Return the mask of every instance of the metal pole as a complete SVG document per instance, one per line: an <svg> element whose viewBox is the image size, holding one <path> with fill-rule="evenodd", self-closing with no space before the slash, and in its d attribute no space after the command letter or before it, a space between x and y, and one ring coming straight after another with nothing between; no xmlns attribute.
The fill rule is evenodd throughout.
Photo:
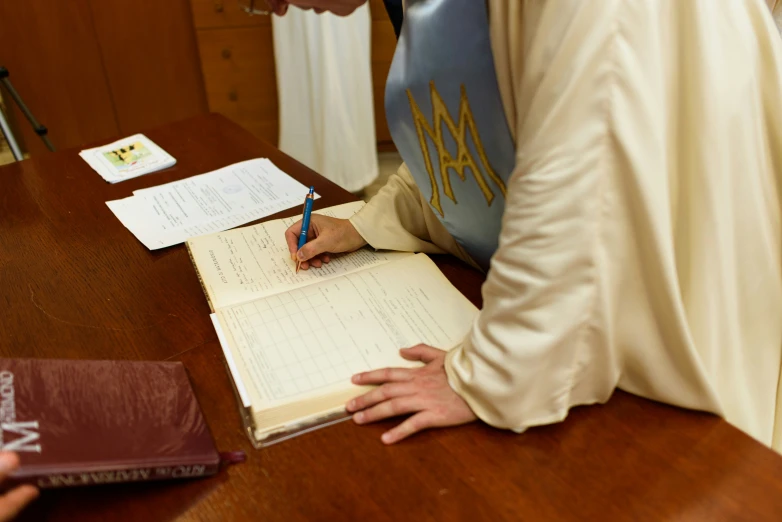
<svg viewBox="0 0 782 522"><path fill-rule="evenodd" d="M16 161L21 161L23 157L21 150L14 136L2 110L0 107L0 129L5 137L11 149L13 155Z"/></svg>
<svg viewBox="0 0 782 522"><path fill-rule="evenodd" d="M48 129L44 126L38 123L10 82L9 78L9 73L6 67L0 66L0 80L7 90L13 100L21 110L32 126L34 130L40 137L50 151L55 151L54 147L47 136Z"/></svg>

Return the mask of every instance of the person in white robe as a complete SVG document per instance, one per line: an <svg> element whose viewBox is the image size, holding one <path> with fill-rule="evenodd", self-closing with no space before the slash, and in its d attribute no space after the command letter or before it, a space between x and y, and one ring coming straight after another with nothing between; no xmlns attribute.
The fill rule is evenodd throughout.
<svg viewBox="0 0 782 522"><path fill-rule="evenodd" d="M389 444L429 427L455 425L478 419L492 426L522 432L531 427L563 420L573 406L607 402L615 388L676 406L713 412L765 444L782 451L782 395L779 388L782 357L782 215L782 43L772 17L774 0L639 0L487 0L489 31L497 84L514 148L514 163L507 179L497 245L485 267L454 237L460 235L431 202L437 187L427 187L405 162L383 190L348 222L313 215L314 239L297 252L298 223L287 232L292 254L316 269L332 254L362 247L451 254L486 270L482 310L462 344L446 353L434 347L419 346L402 351L403 356L424 361L418 369L387 369L354 376L355 383L379 385L346 406L362 424L401 414L412 414L382 437ZM289 0L289 4L348 13L362 0ZM453 186L466 184L451 174Z"/></svg>

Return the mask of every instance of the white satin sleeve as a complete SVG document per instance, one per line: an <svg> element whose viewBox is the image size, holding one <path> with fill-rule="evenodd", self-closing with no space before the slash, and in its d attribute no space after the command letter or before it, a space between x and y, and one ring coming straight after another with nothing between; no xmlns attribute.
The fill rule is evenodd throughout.
<svg viewBox="0 0 782 522"><path fill-rule="evenodd" d="M392 175L387 183L350 221L367 243L375 249L417 252L436 254L450 253L475 266L466 254L433 213L428 203L419 190L406 165L402 164L395 175Z"/></svg>
<svg viewBox="0 0 782 522"><path fill-rule="evenodd" d="M618 50L612 24L616 2L600 1L600 9L591 9L586 2L556 2L560 10L543 9L523 58L525 62L514 89L516 114L517 163L509 184L500 240L483 291L484 305L464 343L449 352L445 365L451 387L462 396L480 419L494 426L520 432L529 427L563 420L572 406L606 401L618 383L618 364L606 336L604 304L606 297L601 284L603 227L610 190L607 173L612 167L612 88L618 80L612 58Z"/></svg>

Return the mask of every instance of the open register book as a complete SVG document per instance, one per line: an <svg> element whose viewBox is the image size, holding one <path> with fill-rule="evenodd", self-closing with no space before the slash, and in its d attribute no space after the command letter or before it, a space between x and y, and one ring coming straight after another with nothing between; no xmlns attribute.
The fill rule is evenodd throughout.
<svg viewBox="0 0 782 522"><path fill-rule="evenodd" d="M357 372L391 366L414 366L419 364L402 359L398 349L422 343L450 350L466 335L478 310L453 286L426 255L394 252L376 252L368 248L337 257L322 268L295 272L295 263L290 258L283 232L298 218L291 218L194 238L186 243L210 305L248 434L258 448L346 418L345 402L369 389L351 384L350 377ZM313 212L347 219L364 205L361 201Z"/></svg>

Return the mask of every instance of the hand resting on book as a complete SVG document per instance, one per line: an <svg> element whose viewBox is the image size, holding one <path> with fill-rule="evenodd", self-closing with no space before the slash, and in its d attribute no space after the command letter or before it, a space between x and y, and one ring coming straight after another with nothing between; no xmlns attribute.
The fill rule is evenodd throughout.
<svg viewBox="0 0 782 522"><path fill-rule="evenodd" d="M410 360L418 360L424 362L425 366L413 369L401 368L387 368L357 374L351 379L354 384L379 386L361 396L350 401L346 406L348 412L354 413L353 419L358 425L406 414L414 414L380 437L385 444L392 444L426 428L453 426L472 422L477 418L465 401L455 393L448 383L444 365L446 352L426 345L421 344L414 347L400 350L401 357Z"/></svg>
<svg viewBox="0 0 782 522"><path fill-rule="evenodd" d="M6 522L10 521L28 504L37 497L39 493L37 488L31 485L22 485L5 492L0 497L0 522ZM0 481L4 480L15 470L19 467L19 458L15 453L4 451L0 453Z"/></svg>
<svg viewBox="0 0 782 522"><path fill-rule="evenodd" d="M328 263L330 259L329 254L352 252L366 245L366 242L347 219L340 219L312 213L307 243L298 251L298 243L299 235L301 231L302 221L298 221L286 230L285 235L292 261L302 260L300 268L306 270L311 265L317 268L321 267L323 262Z"/></svg>

